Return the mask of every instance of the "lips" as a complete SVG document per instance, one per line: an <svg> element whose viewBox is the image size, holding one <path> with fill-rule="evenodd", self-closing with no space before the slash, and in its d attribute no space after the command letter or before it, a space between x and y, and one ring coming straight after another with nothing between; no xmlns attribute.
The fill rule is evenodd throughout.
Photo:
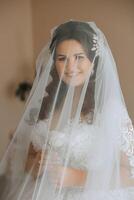
<svg viewBox="0 0 134 200"><path fill-rule="evenodd" d="M73 73L65 73L66 76L71 77L77 76L81 73L79 72L75 72Z"/></svg>

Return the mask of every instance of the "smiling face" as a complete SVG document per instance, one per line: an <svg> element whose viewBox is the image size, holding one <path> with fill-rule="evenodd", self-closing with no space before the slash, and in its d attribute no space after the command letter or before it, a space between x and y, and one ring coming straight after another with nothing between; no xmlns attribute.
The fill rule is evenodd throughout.
<svg viewBox="0 0 134 200"><path fill-rule="evenodd" d="M91 63L87 56L87 55L83 47L78 41L71 39L67 40L65 40L59 43L56 49L55 67L56 67L59 77L63 76L62 77L62 80L67 84L69 85L78 86L83 84L87 76L90 72L92 67L91 68Z"/></svg>

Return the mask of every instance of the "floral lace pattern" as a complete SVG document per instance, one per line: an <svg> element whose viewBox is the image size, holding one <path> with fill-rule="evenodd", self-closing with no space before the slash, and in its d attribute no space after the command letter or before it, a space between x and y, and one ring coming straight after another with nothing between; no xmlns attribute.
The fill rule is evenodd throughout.
<svg viewBox="0 0 134 200"><path fill-rule="evenodd" d="M57 151L60 155L63 161L66 159L66 153L69 145L69 147L71 155L69 161L69 166L79 168L85 170L86 170L88 165L88 161L87 157L89 154L93 138L93 127L85 123L79 123L76 128L75 126L75 132L73 129L72 132L68 131L69 128L71 128L71 122L69 125L64 128L62 132L58 132L54 131L52 132L52 136L49 141L49 145L53 147L53 149ZM72 139L69 138L72 137Z"/></svg>
<svg viewBox="0 0 134 200"><path fill-rule="evenodd" d="M66 149L68 146L69 140L70 142L71 154L70 158L69 163L70 166L82 169L87 170L88 163L87 162L87 156L89 156L90 148L92 143L95 138L94 137L94 132L93 126L86 123L79 123L77 127L76 126L74 131L73 128L71 133L68 129L72 128L72 124L70 121L65 128L60 132L61 131L51 131L51 133L49 139L48 146L52 147L55 151L59 152L60 155L63 161L64 161L66 153ZM132 168L132 178L134 174L133 168L134 170L134 129L133 127L130 119L126 118L126 121L123 120L123 125L121 130L121 134L123 133L122 141L121 142L122 146L122 150L126 153L129 158L130 164ZM105 192L101 191L97 193L99 194L96 196L96 200L133 200L134 198L134 188L129 187L125 189L117 189ZM40 121L34 128L31 137L33 143L36 148L41 148L45 141L45 136L44 131L48 130L47 129L47 124L42 121ZM58 200L77 200L82 199L81 193L81 189L79 188L69 188L62 191L60 196ZM83 200L88 200L90 195L87 191L87 193L83 198ZM70 140L70 132L73 139L74 140Z"/></svg>
<svg viewBox="0 0 134 200"><path fill-rule="evenodd" d="M36 149L38 150L43 149L44 145L46 141L48 126L47 120L43 121L41 120L36 124L34 125L31 133L31 140L35 148Z"/></svg>
<svg viewBox="0 0 134 200"><path fill-rule="evenodd" d="M75 130L70 131L68 130L72 128L72 122L68 122L67 126L61 131L57 131L55 130L51 131L50 135L49 136L48 144L47 148L52 147L54 151L58 152L61 158L61 161L65 162L64 161L66 158L66 154L68 147L68 145L70 145L71 153L70 151L71 154L69 162L69 166L76 167L82 169L87 169L88 161L87 156L89 152L91 146L92 140L94 136L93 131L93 127L85 122L86 123L80 123L77 125L77 129L75 126ZM34 146L37 150L42 148L45 142L46 138L46 134L44 134L47 129L47 125L44 121L40 121L39 123L35 125L32 131L31 138L31 140ZM72 137L72 139L69 138Z"/></svg>
<svg viewBox="0 0 134 200"><path fill-rule="evenodd" d="M68 122L67 126L64 128L62 132L56 131L51 131L51 132L48 144L53 147L54 150L58 151L61 156L61 157L64 162L64 157L66 154L67 147L69 143L69 141L72 141L70 145L71 150L70 163L69 163L72 167L76 167L76 166L82 169L86 169L87 164L87 154L89 154L92 141L94 137L93 130L93 126L82 122L78 124L77 128L75 128L75 131L72 131L72 135L73 139L69 140L70 134L69 136L70 130L69 132L68 128L71 128L71 122ZM127 154L129 162L131 169L131 178L134 178L134 128L132 124L131 120L129 117L123 114L123 116L126 116L122 121L121 132L121 150ZM32 142L36 149L41 149L45 143L46 137L45 131L47 131L47 123L44 121L39 121L39 123L35 125L32 132L31 137Z"/></svg>
<svg viewBox="0 0 134 200"><path fill-rule="evenodd" d="M121 148L123 152L125 152L128 157L129 162L131 169L131 178L134 178L134 127L133 127L131 119L128 117L126 117L124 121L123 119L121 130L121 131L123 135L122 136L122 141Z"/></svg>

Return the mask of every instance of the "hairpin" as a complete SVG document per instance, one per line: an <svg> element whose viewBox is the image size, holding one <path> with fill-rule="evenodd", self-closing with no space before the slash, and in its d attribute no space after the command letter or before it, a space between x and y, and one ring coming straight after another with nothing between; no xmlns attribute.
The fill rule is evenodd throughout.
<svg viewBox="0 0 134 200"><path fill-rule="evenodd" d="M93 48L92 46L91 51L95 51L96 54L99 54L100 50L101 45L102 47L103 41L101 40L100 39L97 35L94 34L93 37Z"/></svg>

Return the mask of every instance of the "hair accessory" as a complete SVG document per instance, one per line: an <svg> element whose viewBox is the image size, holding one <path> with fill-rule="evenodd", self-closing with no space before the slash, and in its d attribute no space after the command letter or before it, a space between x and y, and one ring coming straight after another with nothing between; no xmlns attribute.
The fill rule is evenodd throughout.
<svg viewBox="0 0 134 200"><path fill-rule="evenodd" d="M103 46L103 42L104 42L102 38L100 36L100 38L96 35L94 33L93 38L93 48L92 46L91 51L96 51L96 54L99 54L100 52L100 50Z"/></svg>

